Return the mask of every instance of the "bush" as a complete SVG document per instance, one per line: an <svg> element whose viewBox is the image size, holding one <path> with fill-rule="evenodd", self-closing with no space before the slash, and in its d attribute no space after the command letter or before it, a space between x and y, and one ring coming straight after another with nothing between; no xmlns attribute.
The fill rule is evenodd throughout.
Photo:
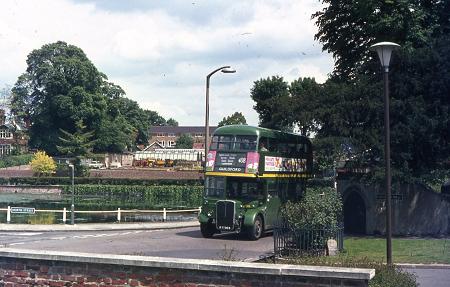
<svg viewBox="0 0 450 287"><path fill-rule="evenodd" d="M340 195L335 189L328 187L316 187L307 189L302 199L298 202L288 202L282 207L281 212L282 216L292 228L299 229L304 229L308 228L315 229L331 227L335 227L339 222L342 216L342 200Z"/></svg>
<svg viewBox="0 0 450 287"><path fill-rule="evenodd" d="M30 163L33 157L33 155L31 154L24 154L22 155L13 155L0 158L0 168L3 168L15 166L26 165Z"/></svg>
<svg viewBox="0 0 450 287"><path fill-rule="evenodd" d="M49 175L55 172L56 168L56 164L52 157L48 156L45 152L46 151L39 151L34 154L30 164L33 171L37 176L45 175Z"/></svg>

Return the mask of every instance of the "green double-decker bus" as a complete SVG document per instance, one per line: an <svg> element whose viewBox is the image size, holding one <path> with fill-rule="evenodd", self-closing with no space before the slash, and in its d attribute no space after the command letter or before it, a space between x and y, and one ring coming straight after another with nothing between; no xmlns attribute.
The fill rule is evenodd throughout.
<svg viewBox="0 0 450 287"><path fill-rule="evenodd" d="M312 177L312 146L310 140L306 137L295 134L244 125L232 125L218 128L213 134L205 167L205 184L203 204L199 217L201 233L207 239L217 233L226 232L246 233L250 239L257 240L267 231L271 230L277 220L280 206L284 202L288 200L298 200L302 195L306 186L306 179Z"/></svg>

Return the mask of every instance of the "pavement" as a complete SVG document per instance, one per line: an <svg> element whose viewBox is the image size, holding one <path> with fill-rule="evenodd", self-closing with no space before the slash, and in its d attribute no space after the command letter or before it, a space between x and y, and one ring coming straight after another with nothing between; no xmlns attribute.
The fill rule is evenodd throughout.
<svg viewBox="0 0 450 287"><path fill-rule="evenodd" d="M183 222L161 222L139 223L97 223L93 224L89 223L75 224L74 225L66 224L0 224L0 231L6 232L10 231L19 232L21 231L26 232L41 232L64 231L100 231L123 230L145 230L168 229L173 229L189 227L195 227L199 226L199 221L185 221Z"/></svg>

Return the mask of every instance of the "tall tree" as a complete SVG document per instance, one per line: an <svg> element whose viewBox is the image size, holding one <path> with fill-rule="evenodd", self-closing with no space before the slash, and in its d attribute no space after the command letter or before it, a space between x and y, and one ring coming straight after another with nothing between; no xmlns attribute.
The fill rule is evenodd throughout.
<svg viewBox="0 0 450 287"><path fill-rule="evenodd" d="M392 41L409 48L416 48L426 46L430 36L436 27L437 21L436 17L431 17L427 4L436 8L437 3L446 1L399 0L395 1L385 0L381 1L377 0L356 1L342 0L321 0L326 5L322 10L317 12L313 16L319 29L315 36L323 45L323 50L327 51L332 54L335 60L335 65L333 76L343 80L353 79L356 75L367 72L364 66L374 55L368 50L371 44L382 41Z"/></svg>
<svg viewBox="0 0 450 287"><path fill-rule="evenodd" d="M81 120L88 130L94 132L95 143L94 152L116 152L131 148L136 144L147 144L149 126L154 123L163 124L167 122L155 112L142 110L136 102L125 98L125 91L119 86L108 81L107 76L98 71L80 48L60 41L55 43L45 45L39 49L33 51L28 55L27 62L28 66L26 72L19 77L13 88L12 107L13 113L27 123L31 124L30 133L30 147L46 150L50 154L58 153L57 145L60 141L60 129L72 135L77 131L77 122Z"/></svg>
<svg viewBox="0 0 450 287"><path fill-rule="evenodd" d="M268 128L287 130L292 128L291 124L294 120L289 117L293 114L289 113L291 105L291 99L289 94L288 83L284 81L283 77L278 76L274 76L266 79L262 79L255 81L251 91L251 97L256 103L254 108L259 115L260 126Z"/></svg>
<svg viewBox="0 0 450 287"><path fill-rule="evenodd" d="M227 125L247 125L247 123L244 115L240 112L236 112L231 115L227 117L224 117L218 124L219 127Z"/></svg>
<svg viewBox="0 0 450 287"><path fill-rule="evenodd" d="M106 79L89 60L80 48L62 42L44 45L41 49L32 51L27 57L27 72L20 76L13 89L12 109L14 113L30 121L30 145L36 148L43 149L52 154L57 153L56 145L59 141L59 130L62 129L69 132L75 132L75 123L80 120L84 122L89 130L93 130L103 119L106 109L106 100L101 91L101 85Z"/></svg>

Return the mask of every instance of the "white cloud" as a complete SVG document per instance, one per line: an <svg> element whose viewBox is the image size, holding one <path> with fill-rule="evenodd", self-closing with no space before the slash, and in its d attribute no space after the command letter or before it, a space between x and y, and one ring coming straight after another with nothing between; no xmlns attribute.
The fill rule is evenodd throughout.
<svg viewBox="0 0 450 287"><path fill-rule="evenodd" d="M165 117L172 117L185 125L203 125L204 119L205 76L214 68L228 64L236 68L238 73L232 75L216 74L211 80L211 124L215 124L224 117L236 111L242 111L251 124L257 124L257 114L252 110L253 103L249 95L253 82L263 77L279 75L290 81L300 77L314 77L320 82L324 82L333 64L330 56L321 52L320 45L313 40L316 29L310 18L312 13L321 8L315 0L265 1L196 1L192 3L184 1L143 1L120 3L116 1L82 1L74 2L66 0L14 1L2 1L0 12L0 85L13 84L17 78L26 68L25 58L31 50L39 48L44 44L62 40L82 48L93 63L113 81L124 88L128 97L139 102L142 107L156 110Z"/></svg>

